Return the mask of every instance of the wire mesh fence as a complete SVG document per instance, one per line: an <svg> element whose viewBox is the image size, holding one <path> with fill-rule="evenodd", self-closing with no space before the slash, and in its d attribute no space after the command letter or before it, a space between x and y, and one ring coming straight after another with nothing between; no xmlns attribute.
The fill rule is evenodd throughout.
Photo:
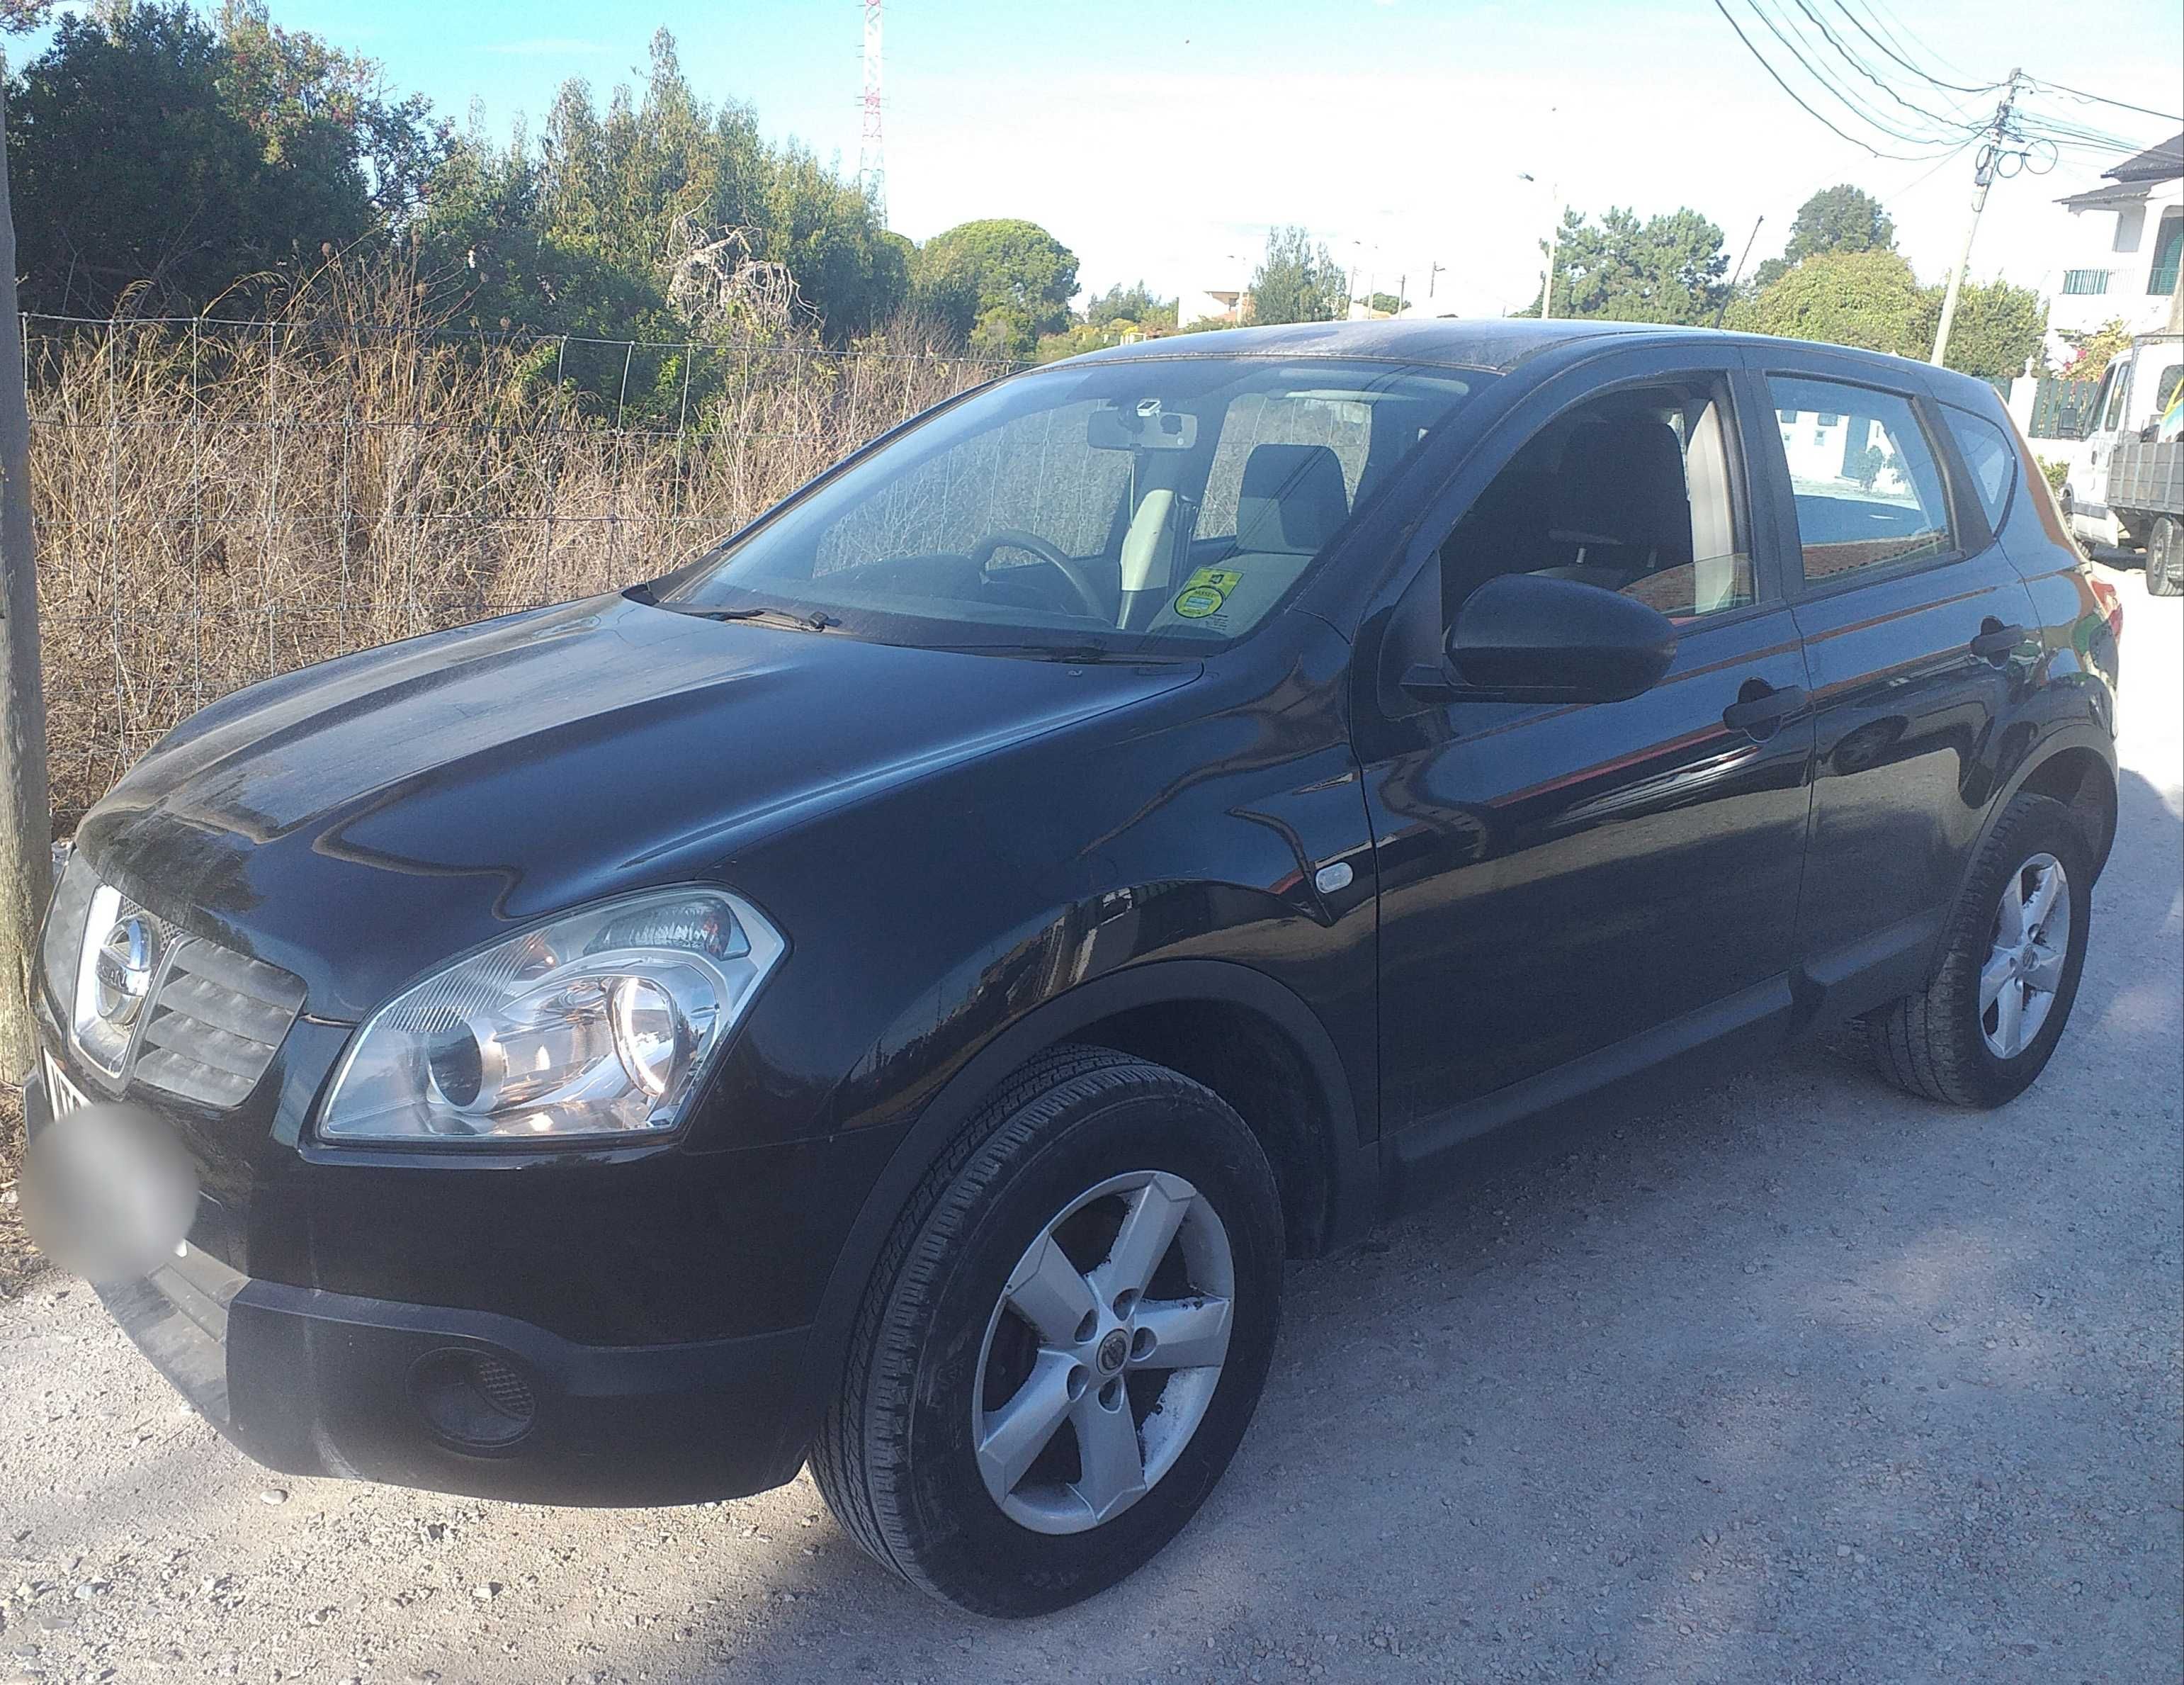
<svg viewBox="0 0 2184 1685"><path fill-rule="evenodd" d="M237 686L358 648L612 588L662 572L887 427L1007 365L916 352L589 339L338 321L98 321L31 315L22 320L29 390L51 762L57 817L64 829L174 723Z"/></svg>

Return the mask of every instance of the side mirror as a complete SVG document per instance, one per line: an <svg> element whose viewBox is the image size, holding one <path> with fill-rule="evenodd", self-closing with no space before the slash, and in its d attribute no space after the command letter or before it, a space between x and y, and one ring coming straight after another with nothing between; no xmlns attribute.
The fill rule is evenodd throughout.
<svg viewBox="0 0 2184 1685"><path fill-rule="evenodd" d="M1531 574L1509 574L1489 580L1469 594L1446 634L1443 672L1412 672L1404 678L1404 689L1442 698L1552 702L1603 702L1628 699L1651 689L1668 670L1680 640L1674 623L1646 604L1596 586Z"/></svg>

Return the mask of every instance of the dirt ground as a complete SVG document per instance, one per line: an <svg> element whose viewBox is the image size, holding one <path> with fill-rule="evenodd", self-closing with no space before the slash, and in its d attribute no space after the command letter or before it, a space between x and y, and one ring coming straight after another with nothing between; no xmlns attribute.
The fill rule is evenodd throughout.
<svg viewBox="0 0 2184 1685"><path fill-rule="evenodd" d="M1118 1589L1060 1616L1012 1626L966 1621L869 1565L827 1517L808 1480L751 1500L657 1513L549 1510L265 1475L217 1440L131 1349L81 1283L27 1264L1 1231L0 1372L0 1680L495 1681L1247 1678L1251 1680L2175 1681L2184 1645L2183 1152L2179 1151L2184 923L2180 610L2125 577L2127 734L2120 844L2097 894L2092 954L2072 1029L2044 1080L2004 1112L1970 1116L1909 1101L1824 1048L1674 1100L1624 1106L1483 1152L1457 1192L1342 1258L1293 1269L1282 1345L1255 1430L1202 1515L1157 1563Z"/></svg>

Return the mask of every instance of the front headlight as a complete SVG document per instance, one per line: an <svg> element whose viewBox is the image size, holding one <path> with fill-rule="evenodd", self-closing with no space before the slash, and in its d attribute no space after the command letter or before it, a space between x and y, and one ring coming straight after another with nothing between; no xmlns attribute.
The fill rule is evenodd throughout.
<svg viewBox="0 0 2184 1685"><path fill-rule="evenodd" d="M785 946L763 915L738 897L710 890L679 890L624 899L550 921L454 964L379 1008L356 1035L338 1070L317 1128L332 1142L541 1139L655 1135L675 1126L712 1052L729 1036Z"/></svg>

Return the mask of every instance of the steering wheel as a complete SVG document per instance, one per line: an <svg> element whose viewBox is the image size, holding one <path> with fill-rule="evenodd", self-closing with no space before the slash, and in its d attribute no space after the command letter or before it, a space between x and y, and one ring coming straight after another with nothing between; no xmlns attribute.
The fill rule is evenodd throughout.
<svg viewBox="0 0 2184 1685"><path fill-rule="evenodd" d="M980 540L970 551L968 558L983 577L994 554L1004 549L1019 550L1034 556L1061 574L1089 617L1105 622L1109 614L1096 588L1076 562L1045 538L1023 529L1001 529Z"/></svg>

